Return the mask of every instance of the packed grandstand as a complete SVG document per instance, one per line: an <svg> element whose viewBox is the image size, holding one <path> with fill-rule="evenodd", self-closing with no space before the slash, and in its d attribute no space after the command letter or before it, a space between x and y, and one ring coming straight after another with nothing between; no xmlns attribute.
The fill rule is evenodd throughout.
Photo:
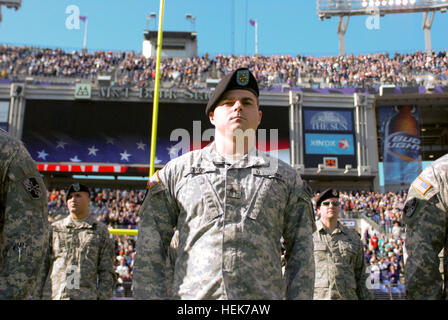
<svg viewBox="0 0 448 320"><path fill-rule="evenodd" d="M224 55L183 58L166 57L161 63L161 81L167 83L170 87L187 88L206 88L206 79L211 78L219 78L238 67L247 67L251 69L262 88L267 89L277 86L286 85L291 87L304 86L316 86L333 88L348 87L365 87L392 84L398 86L413 86L424 85L429 81L434 85L446 85L448 81L448 56L446 51L428 53L417 51L404 54L399 53L393 54L381 53L339 56L324 56L320 57L279 55L268 56L258 55L246 56ZM91 52L79 51L68 52L61 49L38 48L34 47L0 45L0 79L15 80L24 80L28 77L35 77L47 83L79 79L95 79L100 75L110 75L116 84L130 87L151 84L155 77L156 57L147 58L133 51L95 51Z"/></svg>
<svg viewBox="0 0 448 320"><path fill-rule="evenodd" d="M340 219L364 219L369 222L361 235L363 243L366 262L370 267L372 286L377 299L404 299L404 279L403 274L404 268L403 247L405 235L401 217L402 217L406 192L392 193L387 193L356 191L350 192L344 191L340 193L341 212ZM97 220L106 224L109 229L138 229L139 219L138 212L145 196L145 190L94 188L91 194L92 200L90 210ZM118 282L114 297L127 298L132 298L132 277L135 253L136 236L120 235L113 235L115 242L115 264ZM49 221L53 222L69 215L64 199L66 190L62 189L49 190L48 195ZM316 192L312 200L314 205L318 194Z"/></svg>

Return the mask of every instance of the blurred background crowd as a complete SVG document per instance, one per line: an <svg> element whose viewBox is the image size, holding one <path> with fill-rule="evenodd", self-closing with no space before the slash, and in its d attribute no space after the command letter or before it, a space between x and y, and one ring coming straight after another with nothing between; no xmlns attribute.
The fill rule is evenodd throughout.
<svg viewBox="0 0 448 320"><path fill-rule="evenodd" d="M365 192L361 191L353 192L340 191L340 198L341 208L340 217L341 221L363 217L370 222L362 231L361 238L364 245L364 253L366 262L370 267L371 279L375 284L390 287L392 286L402 293L404 292L404 280L403 276L404 266L403 251L405 235L402 221L402 217L406 192L393 193ZM94 188L91 195L90 213L94 215L98 221L105 223L109 228L130 229L138 228L139 220L138 212L145 196L145 190L123 190L103 188ZM132 297L132 278L137 236L111 235L115 242L115 251L116 257L115 266L118 277L118 285L115 293L116 297ZM49 221L53 222L67 216L68 212L65 202L65 189L52 189L48 194ZM318 192L312 200L314 206Z"/></svg>
<svg viewBox="0 0 448 320"><path fill-rule="evenodd" d="M259 86L266 89L287 85L291 87L326 87L330 88L347 87L361 87L378 86L384 84L393 84L397 86L410 86L425 85L429 81L434 85L448 82L448 57L446 51L426 53L418 51L413 53L397 54L380 53L340 56L298 56L283 55L269 56L257 55L247 56L221 55L210 57L207 53L204 57L184 58L164 58L161 63L161 81L170 87L185 88L206 88L206 79L210 78L219 79L229 72L239 67L249 67L258 81ZM91 52L77 51L68 52L61 49L38 48L34 47L0 45L0 79L24 80L28 77L45 77L51 79L95 79L100 75L110 75L115 84L128 87L150 85L155 78L156 58L146 58L139 53L124 51L95 51Z"/></svg>

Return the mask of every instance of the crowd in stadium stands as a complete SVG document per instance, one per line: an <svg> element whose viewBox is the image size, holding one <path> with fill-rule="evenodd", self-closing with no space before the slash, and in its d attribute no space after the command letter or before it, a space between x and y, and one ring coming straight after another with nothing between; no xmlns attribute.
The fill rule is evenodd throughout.
<svg viewBox="0 0 448 320"><path fill-rule="evenodd" d="M377 86L381 84L394 84L399 86L422 85L426 75L431 75L437 83L448 80L448 56L446 51L427 53L418 51L413 53L391 55L383 53L337 56L292 56L286 55L266 56L260 55L246 56L224 55L184 58L163 58L161 65L161 81L173 87L186 88L206 88L206 78L219 78L238 67L249 67L257 78L260 87L265 88L286 84L292 87L302 86L307 87L317 85L328 87L360 87ZM41 48L0 45L0 78L9 79L22 79L27 76L38 76L58 78L75 78L94 79L99 75L111 75L111 79L119 85L139 86L151 83L155 77L156 58L146 58L139 53L122 51L101 51L85 52L81 51L67 52L61 49L45 49Z"/></svg>
<svg viewBox="0 0 448 320"><path fill-rule="evenodd" d="M379 229L371 228L364 230L361 236L363 242L366 261L371 268L372 278L382 284L402 284L404 267L403 255L404 233L402 222L402 217L406 192L393 193L365 192L340 192L341 211L340 218L355 218L362 214L378 224ZM137 228L139 221L138 212L145 196L145 190L125 190L95 189L92 198L90 212L110 228ZM117 290L117 295L124 297L131 297L131 290L136 238L135 236L121 236L115 235L116 261L116 269L119 284ZM52 190L49 194L48 209L50 222L60 219L68 214L65 204L65 190ZM312 200L314 204L318 194Z"/></svg>

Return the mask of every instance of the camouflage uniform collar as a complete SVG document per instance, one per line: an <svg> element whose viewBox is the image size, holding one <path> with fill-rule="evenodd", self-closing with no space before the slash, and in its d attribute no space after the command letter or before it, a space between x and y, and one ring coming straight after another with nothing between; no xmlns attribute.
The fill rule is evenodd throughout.
<svg viewBox="0 0 448 320"><path fill-rule="evenodd" d="M77 229L92 229L96 228L96 220L95 222L91 215L87 216L84 220L75 220L71 219L70 214L68 217L64 219L64 225L66 228Z"/></svg>
<svg viewBox="0 0 448 320"><path fill-rule="evenodd" d="M234 168L240 168L263 167L269 167L270 163L269 157L263 152L253 148L242 159L235 162L232 166ZM215 141L203 149L202 158L212 166L214 167L217 165L224 165L226 162L224 157L217 152Z"/></svg>
<svg viewBox="0 0 448 320"><path fill-rule="evenodd" d="M338 221L336 226L332 233L331 234L343 233L345 234L347 233L345 229L344 231L344 226ZM327 228L323 225L322 221L320 219L316 221L316 227L318 232L322 231L323 229L326 233L327 232Z"/></svg>

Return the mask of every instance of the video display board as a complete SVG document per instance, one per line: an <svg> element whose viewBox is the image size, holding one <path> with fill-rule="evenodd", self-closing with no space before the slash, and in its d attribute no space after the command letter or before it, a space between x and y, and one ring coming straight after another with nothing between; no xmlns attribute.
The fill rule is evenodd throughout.
<svg viewBox="0 0 448 320"><path fill-rule="evenodd" d="M343 108L319 108L303 107L303 129L304 159L305 167L313 168L323 163L326 168L344 168L346 164L350 164L356 168L356 150L355 146L356 142L355 133L353 109Z"/></svg>

